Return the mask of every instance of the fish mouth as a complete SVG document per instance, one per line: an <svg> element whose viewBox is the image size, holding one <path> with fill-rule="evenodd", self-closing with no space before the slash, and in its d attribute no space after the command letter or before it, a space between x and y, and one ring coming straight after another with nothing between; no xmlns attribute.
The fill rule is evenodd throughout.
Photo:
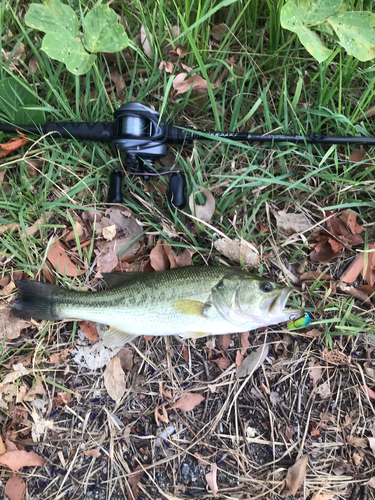
<svg viewBox="0 0 375 500"><path fill-rule="evenodd" d="M293 290L291 287L282 289L276 297L272 298L271 302L268 309L269 313L274 314L280 314L293 316L295 314L299 314L301 310L286 307L287 302Z"/></svg>

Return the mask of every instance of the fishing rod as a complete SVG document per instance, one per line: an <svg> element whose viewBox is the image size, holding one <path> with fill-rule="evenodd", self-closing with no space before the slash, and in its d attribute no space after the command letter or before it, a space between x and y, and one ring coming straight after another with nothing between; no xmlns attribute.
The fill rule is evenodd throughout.
<svg viewBox="0 0 375 500"><path fill-rule="evenodd" d="M125 170L130 174L144 176L146 181L152 176L166 175L170 174L168 194L168 200L171 206L179 208L183 207L185 203L184 192L184 178L179 170L167 171L163 169L155 170L155 162L166 156L168 144L182 144L191 143L196 140L207 140L212 138L251 143L256 142L318 144L336 145L347 144L360 144L375 145L375 137L332 136L328 134L314 133L310 135L270 134L241 133L229 132L198 132L192 129L184 129L168 124L165 119L156 111L138 102L124 103L114 113L114 122L47 122L40 126L0 124L0 131L12 133L18 130L32 134L44 135L48 134L55 138L111 142L121 151L126 153ZM108 194L108 203L122 203L122 193L123 171L116 169L111 173Z"/></svg>

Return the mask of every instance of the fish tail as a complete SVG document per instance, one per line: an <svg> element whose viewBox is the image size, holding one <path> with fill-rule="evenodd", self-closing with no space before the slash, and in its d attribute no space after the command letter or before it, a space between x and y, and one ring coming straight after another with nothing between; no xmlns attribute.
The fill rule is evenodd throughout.
<svg viewBox="0 0 375 500"><path fill-rule="evenodd" d="M59 314L57 304L58 297L66 291L58 286L34 281L20 280L15 283L17 284L19 295L13 304L11 312L14 316L25 319L46 320L57 320L62 319Z"/></svg>

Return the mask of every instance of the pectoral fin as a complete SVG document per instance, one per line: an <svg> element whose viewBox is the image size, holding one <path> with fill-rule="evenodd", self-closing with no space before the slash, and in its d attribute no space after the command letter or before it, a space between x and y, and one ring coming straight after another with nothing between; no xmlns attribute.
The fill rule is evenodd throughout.
<svg viewBox="0 0 375 500"><path fill-rule="evenodd" d="M181 337L185 339L192 338L201 338L210 335L210 333L206 332L187 332L184 334L180 334Z"/></svg>
<svg viewBox="0 0 375 500"><path fill-rule="evenodd" d="M175 300L172 305L177 312L188 315L193 316L197 316L205 318L204 309L206 305L200 301L190 300L184 300Z"/></svg>
<svg viewBox="0 0 375 500"><path fill-rule="evenodd" d="M108 330L104 333L103 342L106 347L112 348L116 347L120 347L133 340L138 337L138 335L129 333L121 330L115 327L110 326Z"/></svg>

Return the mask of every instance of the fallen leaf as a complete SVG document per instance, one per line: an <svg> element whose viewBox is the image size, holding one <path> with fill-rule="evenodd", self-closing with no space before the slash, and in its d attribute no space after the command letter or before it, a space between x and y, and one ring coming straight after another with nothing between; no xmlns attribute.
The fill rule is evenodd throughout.
<svg viewBox="0 0 375 500"><path fill-rule="evenodd" d="M0 456L0 463L9 467L12 471L16 471L26 466L40 466L44 465L45 461L44 459L33 452L28 452L24 450L20 450L16 449L16 450L7 451L4 455Z"/></svg>
<svg viewBox="0 0 375 500"><path fill-rule="evenodd" d="M122 369L130 372L133 367L133 351L127 347L122 347L120 351L116 354L119 359L121 364Z"/></svg>
<svg viewBox="0 0 375 500"><path fill-rule="evenodd" d="M354 409L354 410L349 411L348 415L347 413L344 420L343 426L346 427L353 424L357 423L359 419L359 411L358 409Z"/></svg>
<svg viewBox="0 0 375 500"><path fill-rule="evenodd" d="M287 235L298 234L306 231L310 229L312 225L311 223L303 213L297 214L290 213L286 213L286 211L279 211L276 213L275 211L274 215L276 219L277 226L281 232Z"/></svg>
<svg viewBox="0 0 375 500"><path fill-rule="evenodd" d="M319 362L313 363L315 362L311 361L309 363L309 376L310 378L313 382L314 387L315 387L322 376L323 371L321 366L320 366Z"/></svg>
<svg viewBox="0 0 375 500"><path fill-rule="evenodd" d="M110 397L116 401L116 403L119 403L126 390L125 379L125 374L121 366L120 359L116 356L114 356L107 365L103 375L104 377L104 384Z"/></svg>
<svg viewBox="0 0 375 500"><path fill-rule="evenodd" d="M204 466L209 465L211 465L209 461L204 458L200 453L196 452L195 451L194 455L198 460L198 465Z"/></svg>
<svg viewBox="0 0 375 500"><path fill-rule="evenodd" d="M346 283L353 283L363 271L364 265L364 252L362 252L357 255L346 269L340 276L340 280Z"/></svg>
<svg viewBox="0 0 375 500"><path fill-rule="evenodd" d="M5 454L6 452L7 451L1 435L0 436L0 456Z"/></svg>
<svg viewBox="0 0 375 500"><path fill-rule="evenodd" d="M318 437L320 434L320 430L313 427L314 428L312 428L310 433L311 437Z"/></svg>
<svg viewBox="0 0 375 500"><path fill-rule="evenodd" d="M68 404L70 403L72 397L72 393L65 391L60 391L62 392L57 392L57 397L54 398L54 406L56 407Z"/></svg>
<svg viewBox="0 0 375 500"><path fill-rule="evenodd" d="M372 162L368 152L363 149L356 149L351 152L350 159L350 161L354 163L360 163L364 166L362 167L368 166L372 167Z"/></svg>
<svg viewBox="0 0 375 500"><path fill-rule="evenodd" d="M33 420L32 428L31 433L32 431L32 438L34 442L38 442L44 439L47 429L53 429L53 420L47 420L41 417L34 407L31 416Z"/></svg>
<svg viewBox="0 0 375 500"><path fill-rule="evenodd" d="M112 225L103 227L102 234L104 238L108 241L112 241L114 237L115 237L117 232L116 225L114 224Z"/></svg>
<svg viewBox="0 0 375 500"><path fill-rule="evenodd" d="M260 263L260 255L255 251L253 246L243 239L239 240L232 240L225 238L214 241L214 245L215 249L228 258L234 262L241 263L252 268L258 267Z"/></svg>
<svg viewBox="0 0 375 500"><path fill-rule="evenodd" d="M156 246L151 250L150 255L150 263L152 267L155 271L164 271L170 268L170 263L165 251L164 247L165 243L163 240L159 240Z"/></svg>
<svg viewBox="0 0 375 500"><path fill-rule="evenodd" d="M269 344L263 344L263 345L251 352L237 368L237 378L246 377L254 373L256 369L260 367L268 356Z"/></svg>
<svg viewBox="0 0 375 500"><path fill-rule="evenodd" d="M196 251L188 249L185 249L183 253L175 257L176 266L179 267L183 267L190 266L192 263L192 257Z"/></svg>
<svg viewBox="0 0 375 500"><path fill-rule="evenodd" d="M62 275L72 277L81 275L87 272L87 269L73 256L68 254L69 249L66 247L62 241L56 240L50 248L48 252L47 257L49 261L56 270ZM78 263L79 269L77 266Z"/></svg>
<svg viewBox="0 0 375 500"><path fill-rule="evenodd" d="M231 362L228 358L224 357L221 357L217 359L212 359L213 362L216 363L219 368L223 371L224 371L229 368L230 364L231 366Z"/></svg>
<svg viewBox="0 0 375 500"><path fill-rule="evenodd" d="M219 42L226 36L229 31L229 28L223 23L218 24L220 25L213 26L210 30L210 34L215 40Z"/></svg>
<svg viewBox="0 0 375 500"><path fill-rule="evenodd" d="M331 396L331 392L330 388L329 381L326 381L318 387L316 391L316 395L317 394L323 399L325 399Z"/></svg>
<svg viewBox="0 0 375 500"><path fill-rule="evenodd" d="M151 33L142 25L141 28L140 32L141 38L141 45L143 49L144 52L150 60L154 60L154 56L153 52L151 48L151 45L153 45L153 38Z"/></svg>
<svg viewBox="0 0 375 500"><path fill-rule="evenodd" d="M375 282L375 245L374 243L368 244L368 248L365 249L364 254L364 268L362 273L363 277L370 286L374 286Z"/></svg>
<svg viewBox="0 0 375 500"><path fill-rule="evenodd" d="M219 348L223 346L226 351L229 348L232 341L231 334L225 334L217 336L217 345Z"/></svg>
<svg viewBox="0 0 375 500"><path fill-rule="evenodd" d="M182 353L182 355L185 360L189 358L189 351L187 347L185 346L183 346Z"/></svg>
<svg viewBox="0 0 375 500"><path fill-rule="evenodd" d="M35 382L33 386L27 393L23 399L24 401L29 402L33 401L37 395L47 395L47 393L44 387L43 382L39 379L35 379Z"/></svg>
<svg viewBox="0 0 375 500"><path fill-rule="evenodd" d="M208 486L209 486L214 497L216 497L218 493L217 478L217 465L215 464L211 464L211 471L205 475L206 479Z"/></svg>
<svg viewBox="0 0 375 500"><path fill-rule="evenodd" d="M352 455L352 459L355 465L358 467L361 465L364 459L364 455L359 452L357 453L353 453Z"/></svg>
<svg viewBox="0 0 375 500"><path fill-rule="evenodd" d="M49 216L49 214L43 213L37 220L34 224L26 228L26 232L28 236L33 236L39 232L41 226L45 225L48 220ZM25 237L24 233L22 233L22 236Z"/></svg>
<svg viewBox="0 0 375 500"><path fill-rule="evenodd" d="M0 293L0 295L4 295L5 296L11 294L11 293L16 287L15 283L13 281L9 281L11 282L4 286Z"/></svg>
<svg viewBox="0 0 375 500"><path fill-rule="evenodd" d="M164 69L166 72L167 73L172 74L174 70L174 66L172 62L168 61L167 62L163 61L159 64L159 71L161 74Z"/></svg>
<svg viewBox="0 0 375 500"><path fill-rule="evenodd" d="M111 79L114 83L115 84L116 92L117 97L121 96L123 89L124 91L125 86L123 78L119 71L115 68L111 68L110 71L110 75Z"/></svg>
<svg viewBox="0 0 375 500"><path fill-rule="evenodd" d="M366 385L362 386L360 386L360 389L372 399L375 399L375 392Z"/></svg>
<svg viewBox="0 0 375 500"><path fill-rule="evenodd" d="M39 65L38 60L35 54L30 58L28 66L31 71L31 72L35 74L37 72Z"/></svg>
<svg viewBox="0 0 375 500"><path fill-rule="evenodd" d="M184 393L180 398L171 408L172 409L180 409L184 411L190 411L192 410L206 398L202 395L197 393Z"/></svg>
<svg viewBox="0 0 375 500"><path fill-rule="evenodd" d="M14 138L7 142L8 143L0 144L1 149L0 152L0 158L4 157L8 155L12 152L21 147L29 142L29 138L25 137L21 137L23 138Z"/></svg>
<svg viewBox="0 0 375 500"><path fill-rule="evenodd" d="M352 234L359 234L365 231L366 229L358 224L357 224L356 220L357 218L357 214L356 214L350 210L345 210L340 216L340 218L346 225Z"/></svg>
<svg viewBox="0 0 375 500"><path fill-rule="evenodd" d="M370 306L371 306L371 302L369 296L364 292L358 288L356 288L345 283L341 281L340 281L336 283L336 289L348 295L353 296L360 301L364 303L366 303Z"/></svg>
<svg viewBox="0 0 375 500"><path fill-rule="evenodd" d="M244 355L242 355L240 350L237 350L236 353L236 357L235 362L236 366L240 366L242 363L244 359Z"/></svg>
<svg viewBox="0 0 375 500"><path fill-rule="evenodd" d="M154 415L156 423L156 425L159 425L159 421L161 421L168 424L169 420L168 415L165 406L157 406L154 411ZM161 409L162 413L160 413L160 411Z"/></svg>
<svg viewBox="0 0 375 500"><path fill-rule="evenodd" d="M113 251L109 251L105 253L94 250L98 254L97 259L97 267L98 271L97 272L96 277L99 278L103 277L101 273L109 273L113 271L116 267L119 261L115 252Z"/></svg>
<svg viewBox="0 0 375 500"><path fill-rule="evenodd" d="M366 483L365 484L373 488L375 488L375 476L373 477Z"/></svg>
<svg viewBox="0 0 375 500"><path fill-rule="evenodd" d="M326 347L322 353L322 355L323 359L329 363L332 363L338 365L349 365L351 362L351 356L349 356L343 353L337 348L336 349L332 351L327 348Z"/></svg>
<svg viewBox="0 0 375 500"><path fill-rule="evenodd" d="M47 362L54 364L66 363L67 360L70 355L72 348L68 348L70 349L65 349L61 351L50 356L49 361Z"/></svg>
<svg viewBox="0 0 375 500"><path fill-rule="evenodd" d="M346 438L347 444L357 448L361 448L365 449L369 443L368 440L370 438L356 436L352 435L349 434Z"/></svg>
<svg viewBox="0 0 375 500"><path fill-rule="evenodd" d="M319 492L314 493L311 499L312 500L331 500L337 495L339 495L335 492Z"/></svg>
<svg viewBox="0 0 375 500"><path fill-rule="evenodd" d="M32 324L30 321L24 320L11 315L11 307L9 303L0 304L0 337L1 341L5 336L8 341L18 338L23 330L30 327Z"/></svg>
<svg viewBox="0 0 375 500"><path fill-rule="evenodd" d="M297 460L295 464L289 468L287 474L286 479L286 483L292 494L294 496L302 485L305 479L309 455L307 454Z"/></svg>
<svg viewBox="0 0 375 500"><path fill-rule="evenodd" d="M96 449L92 449L90 450L84 451L84 455L89 456L95 458L100 458L102 455L99 449L97 447Z"/></svg>
<svg viewBox="0 0 375 500"><path fill-rule="evenodd" d="M184 59L186 56L188 52L187 51L184 47L180 45L176 45L168 53L171 58L171 59L176 61L179 58Z"/></svg>
<svg viewBox="0 0 375 500"><path fill-rule="evenodd" d="M137 465L134 469L132 475L129 476L127 481L131 491L129 492L128 490L128 498L134 500L138 498L138 484L144 473L144 470L148 467L146 466Z"/></svg>
<svg viewBox="0 0 375 500"><path fill-rule="evenodd" d="M8 480L5 486L5 493L10 500L22 500L26 489L26 485L22 478L19 474L14 473Z"/></svg>
<svg viewBox="0 0 375 500"><path fill-rule="evenodd" d="M179 74L174 78L173 83L173 88L177 91L176 95L182 94L187 92L191 89L196 90L200 93L207 91L207 81L199 75L193 75L186 79L188 73L184 73L184 72Z"/></svg>
<svg viewBox="0 0 375 500"><path fill-rule="evenodd" d="M98 341L98 333L96 325L96 323L91 321L79 321L78 324L80 328L88 339L94 342Z"/></svg>
<svg viewBox="0 0 375 500"><path fill-rule="evenodd" d="M106 216L101 218L100 222L97 222L96 227L96 232L98 235L102 235L103 228L115 224L118 231L117 237L111 241L105 242L98 242L98 245L104 254L108 253L110 251L115 252L122 259L127 256L136 254L140 247L140 241L139 239L142 233L142 225L133 217L128 209L123 209L111 208L106 210Z"/></svg>
<svg viewBox="0 0 375 500"><path fill-rule="evenodd" d="M194 215L199 219L203 220L206 222L210 221L215 211L215 200L212 194L207 190L201 186L197 186L201 193L204 195L206 199L204 204L200 205L195 202L195 195L193 192L189 197L189 206L192 213Z"/></svg>
<svg viewBox="0 0 375 500"><path fill-rule="evenodd" d="M374 456L375 456L375 437L367 437L368 443Z"/></svg>

